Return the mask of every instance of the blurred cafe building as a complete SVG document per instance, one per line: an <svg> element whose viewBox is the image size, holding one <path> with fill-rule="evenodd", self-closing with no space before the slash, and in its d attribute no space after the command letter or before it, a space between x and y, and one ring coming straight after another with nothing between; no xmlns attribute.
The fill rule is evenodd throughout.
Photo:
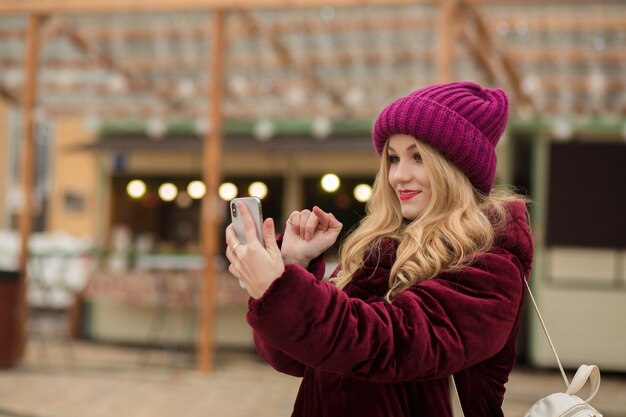
<svg viewBox="0 0 626 417"><path fill-rule="evenodd" d="M233 9L223 9L223 42L217 43L212 2L155 0L153 7L108 8L102 0L81 6L36 9L43 2L31 0L32 7L0 4L0 228L1 265L5 270L17 267L19 218L23 205L22 158L27 73L29 12L42 12L33 118L35 145L33 223L27 299L33 305L72 309L72 334L97 341L151 345L171 342L193 347L197 339L201 271L206 262L202 252L202 210L206 189L205 137L214 129L211 82L217 67L222 72L220 110L221 149L219 183L217 255L211 264L215 269L215 343L219 346L252 347L250 332L245 323L246 296L225 268L223 230L229 222L226 202L237 196L257 195L262 199L264 216L276 219L279 232L291 211L316 205L333 212L344 224L344 235L362 218L378 164L370 139L370 128L378 110L392 99L427 84L461 78L507 89L511 98L511 121L499 148L497 182L511 185L532 198L531 215L538 252L531 283L565 364L572 366L590 360L605 369L626 371L626 335L622 318L626 313L626 5L622 1L529 0L381 1L362 7L358 1L302 2L302 7L286 8L277 2L232 1ZM531 365L554 367L553 359L531 315L519 350ZM70 294L55 298L50 287L59 282ZM221 67L213 66L216 47L223 47ZM336 261L336 246L329 256L331 267Z"/></svg>

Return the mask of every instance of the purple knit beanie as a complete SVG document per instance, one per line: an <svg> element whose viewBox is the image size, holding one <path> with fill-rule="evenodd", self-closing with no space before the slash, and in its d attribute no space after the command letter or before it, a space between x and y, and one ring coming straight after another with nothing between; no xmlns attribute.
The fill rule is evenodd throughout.
<svg viewBox="0 0 626 417"><path fill-rule="evenodd" d="M436 149L463 172L477 189L488 195L492 188L495 176L496 162L495 147L506 126L508 118L508 99L503 90L495 88L484 88L472 82L455 82L429 86L394 101L381 111L373 127L373 142L378 154L381 155L385 143L393 134L408 134Z"/></svg>

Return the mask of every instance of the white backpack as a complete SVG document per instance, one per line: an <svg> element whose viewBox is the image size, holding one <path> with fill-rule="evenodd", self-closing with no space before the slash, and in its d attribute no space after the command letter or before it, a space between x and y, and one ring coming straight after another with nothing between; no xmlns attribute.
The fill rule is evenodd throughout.
<svg viewBox="0 0 626 417"><path fill-rule="evenodd" d="M602 414L589 404L598 391L600 384L600 373L599 368L595 365L581 365L577 371L571 383L568 380L557 354L546 327L533 296L527 281L525 280L526 285L534 308L559 366L560 370L565 382L567 389L565 393L555 393L543 398L538 401L525 413L523 417L602 417ZM464 415L453 376L449 376L449 385L450 399L453 417L464 417ZM591 388L591 392L589 398L583 400L575 395L582 389L588 379L590 380Z"/></svg>

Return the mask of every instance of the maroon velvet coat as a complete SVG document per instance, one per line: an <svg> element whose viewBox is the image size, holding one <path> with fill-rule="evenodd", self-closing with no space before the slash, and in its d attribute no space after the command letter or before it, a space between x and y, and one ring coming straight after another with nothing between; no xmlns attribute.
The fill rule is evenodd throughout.
<svg viewBox="0 0 626 417"><path fill-rule="evenodd" d="M347 417L382 416L451 417L447 377L454 373L466 417L502 416L501 406L508 376L514 365L524 291L523 276L528 276L533 258L533 244L523 204L511 204L511 220L492 250L479 256L472 264L458 271L442 273L435 278L423 281L401 292L389 303L383 300L388 288L389 272L395 258L395 243L390 239L383 240L381 256L369 258L343 291L322 280L324 265L320 257L306 269L289 264L282 276L276 280L261 298L250 302L247 320L253 328L256 347L261 356L278 371L303 378L292 416Z"/></svg>

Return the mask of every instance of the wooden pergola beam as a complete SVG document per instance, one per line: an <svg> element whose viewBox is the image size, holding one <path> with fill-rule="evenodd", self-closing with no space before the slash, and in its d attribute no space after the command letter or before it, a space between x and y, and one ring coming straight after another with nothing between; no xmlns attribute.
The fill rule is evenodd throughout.
<svg viewBox="0 0 626 417"><path fill-rule="evenodd" d="M475 5L471 4L468 0L460 0L464 11L469 15L470 21L473 25L476 31L477 38L479 45L474 45L474 51L478 59L482 61L489 61L488 57L482 56L486 49L495 58L495 62L499 63L502 69L505 77L513 90L513 93L519 104L528 108L531 112L536 113L536 109L532 100L521 88L522 79L514 63L507 52L502 49L495 40L493 35L489 29L485 19ZM497 73L493 74L497 77ZM486 66L485 68L490 71Z"/></svg>
<svg viewBox="0 0 626 417"><path fill-rule="evenodd" d="M3 0L0 4L0 14L14 13L43 13L47 14L62 13L132 12L183 11L245 9L274 9L319 7L326 5L337 7L410 5L439 5L439 0L334 0L322 3L318 0L135 0L131 2L127 0ZM590 0L526 0L526 3L557 4L588 4ZM472 4L518 4L520 0L472 0ZM604 0L603 3L621 4L624 0Z"/></svg>
<svg viewBox="0 0 626 417"><path fill-rule="evenodd" d="M320 0L135 0L131 2L127 0L4 0L0 5L0 13L88 13L111 12L144 12L167 11L229 10L236 9L244 10L259 9L274 9L320 7L328 3L320 4ZM419 4L435 4L437 0L334 0L327 4L336 7L372 6L410 5Z"/></svg>
<svg viewBox="0 0 626 417"><path fill-rule="evenodd" d="M66 25L58 27L57 32L60 36L65 36L75 47L88 56L92 58L101 66L119 74L127 81L130 91L142 91L151 92L157 96L167 107L175 111L180 110L182 106L180 102L173 97L169 92L137 76L132 72L116 62L113 56L112 56L100 48L95 48L87 41L75 30Z"/></svg>
<svg viewBox="0 0 626 417"><path fill-rule="evenodd" d="M156 60L150 57L141 57L139 58L128 58L124 60L127 66L131 67L137 71L153 73L180 71L183 67L176 56L165 60ZM284 68L284 62L276 60L273 56L245 56L229 57L227 64L228 68L245 69L277 69ZM57 58L51 58L42 61L42 65L47 69L56 69L85 70L93 67L93 63L83 58L74 58L63 61ZM406 63L418 58L427 61L434 58L434 51L426 50L415 51L408 49L395 51L394 62L399 63ZM333 51L333 67L339 67L351 64L355 56L350 50ZM322 51L312 51L299 58L298 64L304 67L317 64L321 59ZM373 65L380 62L382 55L379 50L364 51L359 57L364 63ZM9 59L0 59L0 68L16 68L21 65L21 61ZM615 60L620 63L619 57L616 51ZM584 57L581 51L581 62ZM55 82L47 82L49 86ZM175 84L173 81L169 88Z"/></svg>
<svg viewBox="0 0 626 417"><path fill-rule="evenodd" d="M51 107L45 109L45 114L51 118L73 116L80 114L85 110L79 107L65 107L61 109ZM103 119L129 120L129 111L126 109L115 109L105 108L96 113ZM238 110L237 114L232 116L233 119L242 120L250 120L258 118L258 109L251 106L246 108ZM558 113L559 97L547 97L544 101L541 111L548 114ZM571 105L571 116L586 115L587 108L583 102L576 102ZM626 105L618 103L612 106L617 115L626 116ZM375 113L379 110L379 106L372 105L367 107L368 111L364 113L361 117L368 117ZM132 115L136 118L142 117L147 118L152 115L151 109L146 109ZM317 108L303 106L302 110L311 114L319 114L320 110ZM278 110L267 115L271 118L283 119L285 115L283 111L279 115Z"/></svg>
<svg viewBox="0 0 626 417"><path fill-rule="evenodd" d="M531 65L535 65L539 63L562 61L568 64L580 65L589 61L590 50L578 49L550 50L525 50L508 52L509 58L514 62L524 62ZM180 59L176 58L161 60L157 64L152 57L125 59L126 64L139 71L149 71L151 68L156 71L176 71L181 69ZM93 67L93 63L84 58L71 58L66 60L50 57L41 61L41 65L47 69L54 69L85 70ZM261 60L255 57L239 56L230 57L227 64L231 68L257 68L271 69L280 68L280 63L268 58ZM427 50L413 51L408 49L396 52L394 56L394 63L407 63L417 58L424 61L434 60L436 51ZM598 55L598 60L604 64L621 64L624 60L624 51L618 48L607 48ZM349 64L353 58L353 54L345 49L334 53L334 62L338 67ZM360 58L366 63L371 64L380 62L381 54L377 49L373 51L364 51ZM17 59L0 58L0 68L6 69L21 68L22 61ZM312 51L302 58L303 64L311 64L318 61L320 52ZM10 93L10 88L4 86ZM52 85L53 81L45 84Z"/></svg>
<svg viewBox="0 0 626 417"><path fill-rule="evenodd" d="M266 31L264 27L247 11L242 10L237 13L253 35L260 36L264 36L270 44L283 66L287 68L294 68L303 76L304 80L310 82L312 90L321 91L325 92L334 104L347 113L347 109L341 95L336 91L328 89L321 80L315 70L315 65L311 62L307 63L295 60L288 46L279 38L270 32Z"/></svg>
<svg viewBox="0 0 626 417"><path fill-rule="evenodd" d="M0 99L2 99L8 103L11 104L15 105L19 105L19 100L17 96L10 89L4 85L0 84Z"/></svg>
<svg viewBox="0 0 626 417"><path fill-rule="evenodd" d="M476 34L471 31L465 24L457 30L459 30L460 39L464 41L470 50L472 55L483 70L487 78L488 83L493 84L497 82L500 78L494 63L493 59L483 47L483 46L477 38Z"/></svg>
<svg viewBox="0 0 626 417"><path fill-rule="evenodd" d="M531 99L521 88L521 78L514 63L505 51L500 48L487 26L486 22L478 8L468 0L458 0L456 10L468 19L461 26L457 27L457 34L468 46L474 57L485 72L489 83L507 83L513 91L514 100L525 110L536 113L535 105Z"/></svg>
<svg viewBox="0 0 626 417"><path fill-rule="evenodd" d="M539 16L525 22L530 32L555 31L560 30L583 31L592 31L615 30L626 27L626 19L623 15L607 16L589 16L573 13L573 14L554 16ZM306 21L306 29L313 32L323 30L340 33L362 30L367 23L368 30L407 29L415 29L417 24L421 29L433 27L435 23L429 14L422 17L408 16L396 16L392 19L382 19L372 22L371 18L356 16L348 20L337 19L329 21ZM125 39L129 41L144 41L151 40L154 36L154 31L141 27L128 27L124 32ZM112 41L118 36L118 31L108 27L87 29L80 31L84 36L95 37L102 41ZM271 31L282 34L302 31L302 21L286 20L273 22ZM493 27L499 22L507 23L510 27L514 27L517 19L507 16L483 16L489 27ZM0 28L0 38L24 39L25 35L25 30L17 28ZM235 37L245 34L248 30L234 22L228 26L228 35ZM162 30L158 35L168 38L180 37L181 29L172 27ZM206 36L204 27L199 26L189 29L189 35L195 39L202 39Z"/></svg>

